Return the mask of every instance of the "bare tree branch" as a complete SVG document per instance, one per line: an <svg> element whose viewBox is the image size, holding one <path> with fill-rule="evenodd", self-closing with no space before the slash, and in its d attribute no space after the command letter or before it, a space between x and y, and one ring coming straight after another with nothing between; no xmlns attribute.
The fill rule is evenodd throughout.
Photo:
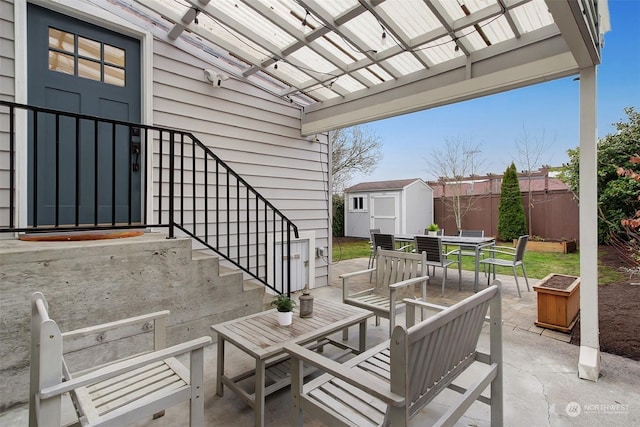
<svg viewBox="0 0 640 427"><path fill-rule="evenodd" d="M474 177L476 172L482 169L485 160L482 156L479 144L472 144L471 139L454 138L456 139L445 139L444 148L433 148L431 157L425 159L429 167L428 172L443 185L442 201L453 214L458 230L462 229L462 222L465 215L472 210L475 203L479 197L475 197L475 194L467 194L467 189L469 185L473 188L473 179L464 182L465 177Z"/></svg>
<svg viewBox="0 0 640 427"><path fill-rule="evenodd" d="M350 182L354 174L359 173L367 175L374 171L378 163L382 159L381 147L382 143L381 139L368 128L361 126L354 126L354 127L339 129L331 132L332 156L332 167L333 189L334 193L340 193Z"/></svg>
<svg viewBox="0 0 640 427"><path fill-rule="evenodd" d="M542 165L544 155L552 146L556 139L555 134L551 140L547 141L545 137L546 131L542 130L541 136L537 138L530 136L526 128L523 125L523 131L522 136L515 139L519 161L518 162L522 172L527 176L527 187L528 197L527 222L529 235L533 235L532 230L532 210L535 204L535 200L533 199L532 176Z"/></svg>

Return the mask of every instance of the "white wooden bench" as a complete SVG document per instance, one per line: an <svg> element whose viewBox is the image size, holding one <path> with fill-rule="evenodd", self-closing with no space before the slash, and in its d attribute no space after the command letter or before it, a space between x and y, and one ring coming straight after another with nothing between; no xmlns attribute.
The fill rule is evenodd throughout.
<svg viewBox="0 0 640 427"><path fill-rule="evenodd" d="M372 311L376 316L376 324L379 324L379 317L388 318L390 323L389 331L390 335L395 325L395 317L404 310L405 305L402 299L409 298L415 298L415 285L420 284L421 299L426 301L426 289L428 278L426 274L426 255L393 250L384 250L379 247L376 252L376 269L370 269L339 275L343 282L343 303L352 305ZM373 287L353 292L350 281L353 277L368 275L375 271L375 283ZM345 330L343 339L347 340L349 332Z"/></svg>
<svg viewBox="0 0 640 427"><path fill-rule="evenodd" d="M210 337L203 337L177 345L165 348L167 310L68 332L61 333L56 322L49 317L47 301L42 293L36 292L31 297L32 308L30 398L29 427L52 426L59 427L62 423L62 405L64 396L70 396L78 420L82 426L123 426L144 418L164 415L164 409L184 401L190 401L190 426L204 426L203 365L204 348L212 342ZM72 371L64 357L68 341L74 343L73 349L104 343L105 353L109 343L144 333L153 333L153 349L82 371ZM180 355L190 355L189 369L175 358Z"/></svg>
<svg viewBox="0 0 640 427"><path fill-rule="evenodd" d="M331 361L298 345L286 345L285 350L292 356L292 425L303 426L303 411L331 426L406 426L411 418L447 387L462 394L433 425L452 426L476 400L491 405L491 426L501 426L503 421L502 358L501 309L499 282L484 290L407 329L400 325L395 327L391 339L376 346L342 364ZM487 363L480 374L474 374L472 385L466 388L453 384L454 380L475 362ZM490 355L477 351L477 343L489 306L490 310ZM326 373L304 385L302 378L303 365L312 365ZM406 301L412 307L433 306L419 301ZM480 395L490 384L490 397Z"/></svg>

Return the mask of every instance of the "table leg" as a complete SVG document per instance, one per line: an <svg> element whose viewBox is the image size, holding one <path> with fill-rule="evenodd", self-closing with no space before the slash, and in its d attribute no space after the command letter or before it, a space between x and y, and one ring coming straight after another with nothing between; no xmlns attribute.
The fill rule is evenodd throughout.
<svg viewBox="0 0 640 427"><path fill-rule="evenodd" d="M224 374L224 362L225 342L224 338L218 334L217 341L217 362L216 385L216 395L223 396L223 386L222 377Z"/></svg>
<svg viewBox="0 0 640 427"><path fill-rule="evenodd" d="M365 351L366 349L366 345L367 325L367 319L364 320L359 323L359 352L361 353Z"/></svg>
<svg viewBox="0 0 640 427"><path fill-rule="evenodd" d="M255 400L254 404L255 416L255 427L264 427L265 395L265 360L256 359L255 386Z"/></svg>

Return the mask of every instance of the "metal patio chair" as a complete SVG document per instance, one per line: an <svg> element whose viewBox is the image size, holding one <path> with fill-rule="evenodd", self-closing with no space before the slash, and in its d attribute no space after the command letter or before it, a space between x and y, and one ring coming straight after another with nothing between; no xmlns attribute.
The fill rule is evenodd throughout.
<svg viewBox="0 0 640 427"><path fill-rule="evenodd" d="M529 235L519 236L516 247L498 246L488 247L482 251L488 253L490 258L482 259L479 262L485 265L493 266L493 276L495 280L495 266L507 267L511 267L513 271L519 298L521 295L516 268L518 266L522 267L523 273L528 292L530 290L525 267L523 260L526 247L529 237ZM488 276L487 284L489 284L491 273Z"/></svg>
<svg viewBox="0 0 640 427"><path fill-rule="evenodd" d="M417 235L415 238L415 249L416 253L426 252L426 266L439 267L443 269L441 295L444 295L445 282L449 265L457 263L458 265L459 280L458 281L460 290L461 288L461 258L459 248L445 253L442 248L442 241L440 238L432 236L423 236ZM452 255L457 255L457 260L454 260L447 258Z"/></svg>
<svg viewBox="0 0 640 427"><path fill-rule="evenodd" d="M459 230L458 235L461 237L484 237L484 230ZM467 256L476 257L476 250L474 245L460 245L460 251L461 256ZM484 254L481 250L478 255L482 258L484 257ZM486 275L486 268L484 268L485 277Z"/></svg>

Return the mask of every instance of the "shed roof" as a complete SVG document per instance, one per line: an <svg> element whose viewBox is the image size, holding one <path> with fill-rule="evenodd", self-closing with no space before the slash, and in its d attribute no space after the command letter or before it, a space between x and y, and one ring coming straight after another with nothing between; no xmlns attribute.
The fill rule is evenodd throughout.
<svg viewBox="0 0 640 427"><path fill-rule="evenodd" d="M391 180L385 181L381 181L365 182L357 184L344 190L345 193L352 192L377 191L382 190L398 190L403 189L409 185L417 181L422 182L425 186L429 186L422 179L418 178L411 178L413 179Z"/></svg>

